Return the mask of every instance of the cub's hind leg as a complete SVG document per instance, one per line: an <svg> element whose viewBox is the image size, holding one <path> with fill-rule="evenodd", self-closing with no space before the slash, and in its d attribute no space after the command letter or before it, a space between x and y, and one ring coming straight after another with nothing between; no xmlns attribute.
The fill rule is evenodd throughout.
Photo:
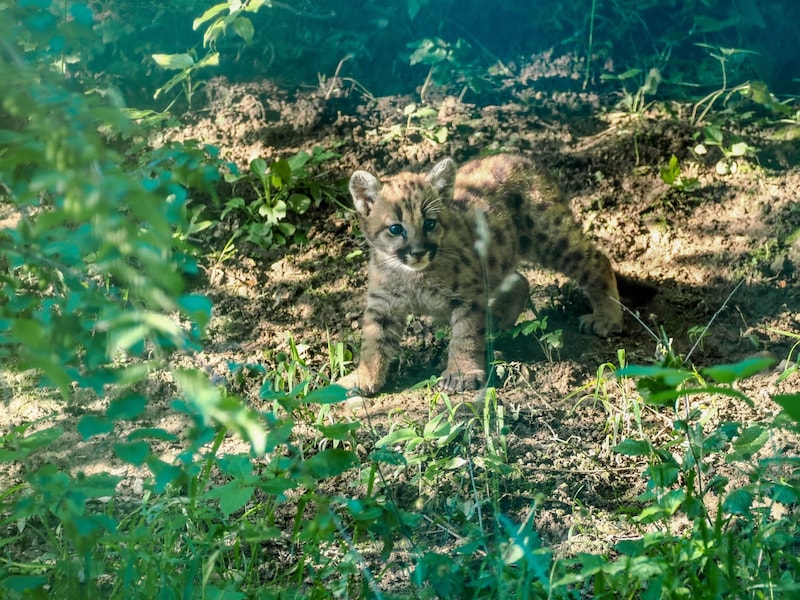
<svg viewBox="0 0 800 600"><path fill-rule="evenodd" d="M623 326L623 311L619 299L616 277L609 259L603 253L587 240L583 240L587 245L584 263L573 275L564 270L566 274L575 280L584 290L588 296L593 309L592 313L581 317L580 322L581 330L592 332L602 337L621 331Z"/></svg>
<svg viewBox="0 0 800 600"><path fill-rule="evenodd" d="M490 308L492 320L492 326L497 330L507 330L515 325L519 316L524 309L528 301L530 288L528 281L518 272L514 272L505 277L491 303Z"/></svg>
<svg viewBox="0 0 800 600"><path fill-rule="evenodd" d="M544 266L562 272L579 285L587 295L592 307L592 313L581 317L580 326L582 330L592 332L602 337L621 331L623 323L623 311L619 299L616 277L609 259L594 243L585 236L575 221L570 209L565 205L555 204L549 206L538 219L538 233L533 234L536 241L530 252L537 261Z"/></svg>

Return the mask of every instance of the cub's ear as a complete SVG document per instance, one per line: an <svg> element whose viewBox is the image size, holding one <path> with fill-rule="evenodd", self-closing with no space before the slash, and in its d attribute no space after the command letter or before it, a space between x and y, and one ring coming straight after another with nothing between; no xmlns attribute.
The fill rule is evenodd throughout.
<svg viewBox="0 0 800 600"><path fill-rule="evenodd" d="M454 161L448 157L436 163L426 178L439 192L442 198L447 201L452 199L456 173L456 167Z"/></svg>
<svg viewBox="0 0 800 600"><path fill-rule="evenodd" d="M376 177L366 171L358 170L353 173L349 181L349 190L354 202L354 206L359 214L365 217L369 215L380 196L380 183Z"/></svg>

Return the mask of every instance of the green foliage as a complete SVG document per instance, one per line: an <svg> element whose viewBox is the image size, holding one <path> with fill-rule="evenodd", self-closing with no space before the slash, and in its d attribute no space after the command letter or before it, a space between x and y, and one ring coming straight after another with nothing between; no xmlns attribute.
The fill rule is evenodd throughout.
<svg viewBox="0 0 800 600"><path fill-rule="evenodd" d="M196 83L196 72L207 68L219 66L219 53L216 49L217 43L221 37L227 34L229 28L249 46L253 43L255 31L252 21L246 14L258 12L263 6L271 6L270 0L246 0L242 2L226 2L215 5L204 12L202 16L194 20L192 29L196 31L202 26L206 26L203 36L203 45L208 51L202 58L198 58L195 50L177 54L152 54L152 58L159 67L178 72L155 91L154 99L180 85L190 108L194 93L202 86L202 82Z"/></svg>
<svg viewBox="0 0 800 600"><path fill-rule="evenodd" d="M648 70L646 76L642 77L642 70L637 68L632 68L619 75L610 74L606 73L601 75L601 80L606 81L619 81L622 86L622 93L623 97L619 105L630 113L642 113L647 107L647 96L654 96L658 91L659 86L662 80L662 76L660 70L654 67ZM635 92L630 92L627 88L627 80L642 81Z"/></svg>
<svg viewBox="0 0 800 600"><path fill-rule="evenodd" d="M409 58L410 65L423 64L429 67L428 73L420 92L420 98L424 104L427 100L427 89L431 82L440 85L457 85L463 87L459 98L462 98L468 89L477 92L483 87L482 80L486 74L486 70L480 68L472 57L472 47L467 41L461 38L452 44L436 37L407 43L407 47L413 51Z"/></svg>
<svg viewBox="0 0 800 600"><path fill-rule="evenodd" d="M309 171L337 154L315 146L311 154L301 151L287 159L278 159L269 164L263 159L255 159L250 164L250 170L245 173L232 172L225 175L225 180L233 185L233 196L226 201L221 218L235 215L241 220L228 243L228 247L240 238L264 248L286 245L288 241L299 242L305 241L305 231L286 218L291 215L304 215L311 207L318 208L323 201L334 202L337 192L333 187L320 184ZM242 185L246 188L247 198L239 192Z"/></svg>
<svg viewBox="0 0 800 600"><path fill-rule="evenodd" d="M615 544L619 557L613 560L583 554L565 563L575 569L558 582L565 585L593 578L595 598L610 598L636 596L672 598L760 597L759 588L772 597L790 597L797 592L798 564L793 555L800 536L800 523L792 511L766 509L777 504L787 508L800 497L800 473L793 457L761 453L782 423L780 417L771 424L744 425L736 422L716 422L714 405L701 408L688 408L675 419L672 437L658 446L647 439L626 439L614 448L618 453L646 459L647 491L637 498L642 507L634 521L649 526L641 538ZM733 365L723 365L703 370L704 375L718 383L706 384L697 373L663 367L628 367L617 374L635 377L647 401L660 405L688 399L688 394L724 395L747 402L751 401L731 386L769 366L765 359L749 359ZM734 481L717 473L714 466L722 460L748 476ZM692 526L682 533L675 530L675 521L683 517Z"/></svg>
<svg viewBox="0 0 800 600"><path fill-rule="evenodd" d="M719 423L713 408L719 398L751 402L734 384L768 366L761 358L694 371L676 361L657 367L626 367L624 355L599 369L591 393L607 409L607 430L619 455L641 463L648 486L632 507L643 536L617 543L614 556L583 554L565 561L542 544L533 524L539 498L517 523L504 516L504 485L519 475L508 459L509 424L495 390L487 390L480 405L454 405L441 393L430 399L445 406L424 423L404 422L379 435L331 409L346 399L344 389L324 386L350 357L341 345L329 345L329 372L316 373L303 358L302 346L290 338L288 351L263 356L267 364L234 365L228 379L212 381L204 372L171 367L175 352L195 352L211 314L211 301L186 289L184 277L195 273L197 251L189 241L213 223L202 219L197 196L215 195L219 165L214 148L172 142L152 151L104 72L92 72L93 61L109 52L122 72L146 55L174 75L155 92L159 96L180 89L190 103L206 72L224 56L223 40L230 30L251 50L258 29L252 18L267 1L217 3L194 22L194 31L204 28L202 59L189 41L185 53L161 54L141 38L130 55L122 41L139 29L78 2L21 2L0 4L0 358L5 369L32 372L44 387L54 386L79 417L74 431L56 415L16 426L0 435L0 462L13 478L0 493L0 591L9 598L381 597L381 574L368 566L388 561L399 541L413 559L408 582L414 596L548 598L603 597L792 597L799 592L797 505L800 495L796 457L781 455L773 441L782 428L796 430L800 421L800 396L791 393L772 398L783 411L773 422ZM298 218L339 193L316 182L312 170L333 155L318 148L270 163L256 159L245 174L226 175L237 194L221 210L239 223L232 237L270 247L304 240ZM720 17L721 3L713 0L673 6L598 4L597 59L646 36L630 35L658 9L667 25L646 38L661 47L657 58L630 51L633 66L659 62L658 67L622 73L616 83L637 82L625 99L631 111L644 111L648 99L662 93L670 30L712 37L734 28L746 39L743 6L764 21L775 7L739 3ZM422 101L431 82L479 90L486 73L463 38L448 44L426 22L446 23L441 3L410 0L389 11L388 31L357 21L353 30L323 33L311 17L302 20L306 43L281 44L301 62L318 42L336 34L366 57L368 42L404 29L395 9L420 26L422 41L412 43L411 63L429 66ZM706 65L719 63L722 81L703 82L716 90L695 105L700 117L738 93L784 119L795 112L760 84L728 85L730 71L742 73L754 54L716 45L694 70L671 75L671 82L697 79ZM107 455L144 480L143 491L132 494L120 474L83 472L61 461L61 452L77 443L90 455ZM708 124L702 143L719 151L728 169L753 149ZM448 140L430 108L407 108L405 127L442 144ZM513 335L534 335L550 361L561 345L561 331L549 332L544 319L520 324ZM179 425L170 428L152 416L151 374L158 374L173 397L168 414ZM656 411L674 411L673 431L649 439L642 428L641 403ZM661 179L683 192L694 186L673 156ZM233 392L255 373L262 385L246 403ZM153 26L168 7L147 1L137 7ZM790 352L781 380L797 374L797 362ZM728 480L717 473L725 463L743 476ZM636 379L641 399L627 391L628 378ZM276 21L270 36L290 28ZM112 14L121 3L102 3Z"/></svg>
<svg viewBox="0 0 800 600"><path fill-rule="evenodd" d="M718 174L723 175L734 173L738 170L739 166L737 159L745 156L754 154L754 149L741 140L735 138L726 143L723 132L718 128L712 125L708 125L703 128L703 141L695 146L694 152L699 155L704 155L708 153L708 146L717 147L722 154L722 158L718 160L715 167Z"/></svg>
<svg viewBox="0 0 800 600"><path fill-rule="evenodd" d="M552 331L547 331L547 315L541 319L537 319L521 322L516 325L510 330L510 334L513 339L520 335L525 336L534 336L548 361L552 363L554 359L560 357L559 353L560 349L563 345L563 330L559 329Z"/></svg>
<svg viewBox="0 0 800 600"><path fill-rule="evenodd" d="M153 54L152 59L158 66L167 70L178 72L154 92L154 99L158 99L163 93L168 92L179 85L191 109L194 94L198 91L202 84L196 84L194 78L195 73L203 68L219 66L219 53L211 52L198 61L192 53L170 54Z"/></svg>
<svg viewBox="0 0 800 600"><path fill-rule="evenodd" d="M600 404L606 416L604 430L605 436L602 446L603 454L611 455L614 447L626 437L633 435L643 436L642 415L646 408L639 395L631 392L629 384L630 380L623 373L627 367L626 352L620 348L617 352L617 364L609 362L599 365L594 379L568 396L568 398L582 394L571 411L578 412L584 403Z"/></svg>
<svg viewBox="0 0 800 600"><path fill-rule="evenodd" d="M431 106L420 106L415 103L410 103L403 109L403 114L406 118L406 123L392 125L382 139L381 143L386 143L399 137L406 137L417 134L438 144L443 144L448 140L449 134L447 126L438 124L438 111Z"/></svg>
<svg viewBox="0 0 800 600"><path fill-rule="evenodd" d="M698 178L692 177L684 177L677 156L673 154L667 166L660 169L660 176L662 181L674 189L684 193L690 193L697 190L700 186Z"/></svg>
<svg viewBox="0 0 800 600"><path fill-rule="evenodd" d="M130 132L132 125L116 107L94 97L68 91L57 78L44 75L10 49L0 56L0 92L5 126L0 133L0 171L4 185L0 197L11 224L0 230L0 246L5 258L0 279L0 352L6 364L22 369L35 368L41 372L45 382L58 387L67 398L74 384L99 391L109 383L124 380L130 383L144 376L141 367L128 365L120 358L192 348L210 313L210 303L184 291L182 274L196 269L188 248L173 232L187 229L188 183L209 187L218 174L193 168L190 149L166 148L149 168L126 170L122 157L108 146L107 139ZM181 311L199 325L188 333L167 314Z"/></svg>

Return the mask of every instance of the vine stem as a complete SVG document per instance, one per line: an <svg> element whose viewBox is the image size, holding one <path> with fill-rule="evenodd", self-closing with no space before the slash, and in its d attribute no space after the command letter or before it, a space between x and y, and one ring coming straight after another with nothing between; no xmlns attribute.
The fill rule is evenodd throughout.
<svg viewBox="0 0 800 600"><path fill-rule="evenodd" d="M587 87L590 79L591 61L591 56L593 44L593 33L596 10L596 0L592 0L590 19L590 24L588 44L586 59L586 69L585 76L582 87L584 91Z"/></svg>

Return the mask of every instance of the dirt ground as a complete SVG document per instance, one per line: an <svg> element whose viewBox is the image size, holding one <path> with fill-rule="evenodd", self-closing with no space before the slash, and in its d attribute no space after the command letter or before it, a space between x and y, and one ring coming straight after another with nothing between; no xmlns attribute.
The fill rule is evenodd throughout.
<svg viewBox="0 0 800 600"><path fill-rule="evenodd" d="M220 146L224 157L242 166L255 157L283 157L318 146L338 151L340 158L325 164L330 176L347 177L356 167L382 175L406 169L424 169L446 154L460 162L499 149L530 154L556 176L584 227L609 254L620 272L655 285L659 293L647 306L635 308L642 323L628 315L626 333L606 340L578 333L577 316L585 312L586 300L562 276L529 268L533 310L548 318L548 330L563 329L563 347L548 358L535 339L498 338L494 350L507 375L497 394L508 415L508 461L518 473L506 491L506 506L517 517L541 494L537 526L545 541L565 552L602 548L632 533L617 511L644 489L640 465L611 453L609 447L634 431L630 419L613 434L612 415L626 414L625 393L633 394L633 384L604 380L597 395L598 368L617 364L620 349L631 364L651 364L657 356L658 342L647 330L671 341L674 352L687 355L703 326L711 324L690 358L699 367L735 362L754 354L775 356L776 369L739 385L756 403L754 409L728 399L718 399L719 420L767 421L779 411L769 396L798 389L799 375L775 385L795 340L778 332L800 333L800 293L797 269L800 265L799 149L772 130L755 128L739 132L755 152L737 161L735 173L720 175L714 167L723 154L713 147L705 157L693 154L701 127L689 125L689 107L651 107L636 115L615 109L619 96L581 92L570 62L536 59L490 101L481 96L479 104L445 95L429 98L437 117L426 125L403 114L418 97L368 98L339 80L291 95L267 82L231 85L219 79L207 87L210 111L193 115L181 134ZM207 289L216 306L206 354L210 363L258 361L288 347L288 335L301 344L308 364L325 369L329 342L341 342L357 356L366 279L367 246L357 231L353 213L341 210L321 211L308 232L308 245L268 251L245 247L220 269ZM438 325L416 319L409 324L403 354L385 393L354 409L380 435L399 422L423 423L445 406L430 407L430 391L406 391L412 385L441 371L446 347ZM684 177L697 177L700 186L693 192L680 192L663 183L659 173L674 153L680 159ZM653 409L645 412L645 424L654 440L669 434L674 414ZM446 127L446 142L432 141L431 130ZM469 394L453 402L474 400Z"/></svg>
<svg viewBox="0 0 800 600"><path fill-rule="evenodd" d="M674 352L685 355L697 340L699 328L711 324L690 358L699 367L735 362L757 353L776 357L776 367L738 386L755 401L754 409L728 398L703 399L716 404L718 421L768 422L779 410L769 396L798 390L800 374L776 384L795 340L779 332L800 333L800 153L795 142L779 138L780 126L745 128L739 132L755 152L737 160L736 172L720 176L714 167L722 154L714 147L704 157L693 154L701 127L690 125L691 106L652 106L637 114L618 110L619 95L582 92L571 63L537 56L499 91L479 98L468 92L463 101L434 89L427 99L437 115L427 124L403 114L408 105L419 102L419 96L370 98L346 81L328 80L317 89L288 92L267 80L233 84L218 78L205 87L207 104L184 116L185 126L168 134L171 139L196 139L219 147L223 157L244 169L251 159L285 157L320 145L341 155L323 164L319 177L344 180L357 167L385 176L406 169L425 169L447 154L459 162L500 149L531 155L554 174L587 232L606 250L620 272L656 285L659 294L646 306L636 307L641 323L628 314L625 333L605 340L579 333L577 323L588 303L563 276L530 268L525 271L532 285L531 308L548 319L548 331L563 329L563 346L548 357L535 339L500 337L495 341L496 357L507 376L496 391L506 413L508 460L514 471L503 491L503 507L517 520L540 498L535 524L544 542L563 554L604 549L637 531L619 512L644 489L641 463L609 452L612 445L635 431L625 398L635 393L633 383L597 378L604 365L617 365L620 349L631 364L653 364L660 344L646 329L671 341ZM191 360L222 380L231 380L229 363L274 364L276 352L288 350L290 335L311 368L328 369L328 343L341 343L357 357L366 280L367 246L357 230L353 212L325 205L303 220L311 223L307 245L265 250L243 243L235 255L218 264L210 260L197 287L213 299L215 308L204 352ZM398 423L424 423L445 404L431 405L432 392L407 388L441 371L446 347L438 325L417 318L409 323L403 353L384 395L337 410L369 421L365 447ZM658 173L675 153L686 176L699 179L697 190L683 193L665 184ZM671 433L673 412L647 407L643 420L649 438L662 441ZM209 233L203 243L220 248L236 224L234 220ZM253 375L239 389L254 404L261 381ZM127 468L110 459L92 467L120 472ZM454 490L424 490L429 502ZM784 451L797 452L797 440L784 440ZM473 401L473 395L451 396L453 402ZM432 139L441 126L447 134L443 142ZM21 418L11 410L3 421ZM615 431L613 416L623 416ZM151 415L158 423L170 417Z"/></svg>

